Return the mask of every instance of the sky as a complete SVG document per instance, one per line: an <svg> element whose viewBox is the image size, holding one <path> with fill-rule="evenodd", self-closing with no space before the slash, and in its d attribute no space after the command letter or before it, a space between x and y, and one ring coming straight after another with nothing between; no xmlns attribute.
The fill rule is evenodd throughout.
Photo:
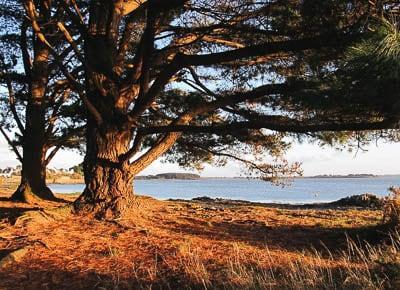
<svg viewBox="0 0 400 290"><path fill-rule="evenodd" d="M290 162L301 162L304 176L309 176L323 174L342 174L365 173L381 175L386 174L400 174L400 143L387 143L381 142L365 148L367 152L360 151L356 154L355 152L339 151L329 147L322 148L315 144L296 144L287 152L286 157ZM206 177L230 177L239 176L243 173L240 167L237 163L230 162L224 167L218 167L206 166L200 175ZM57 168L68 168L80 163L84 158L77 153L70 151L60 151L54 158L50 164L50 167ZM4 139L0 137L0 168L18 165L18 163L13 152L8 147ZM169 172L186 172L175 164L168 164L157 161L140 174L145 175ZM195 170L190 172L198 173Z"/></svg>

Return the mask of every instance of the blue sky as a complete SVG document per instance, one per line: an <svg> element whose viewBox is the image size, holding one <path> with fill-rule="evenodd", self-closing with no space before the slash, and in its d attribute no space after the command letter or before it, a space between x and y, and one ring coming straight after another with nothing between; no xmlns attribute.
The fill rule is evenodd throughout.
<svg viewBox="0 0 400 290"><path fill-rule="evenodd" d="M302 163L302 167L304 171L304 175L331 174L367 173L376 174L400 174L400 143L387 143L381 142L377 144L370 145L367 152L360 151L356 154L345 151L338 151L329 147L320 148L317 144L295 144L287 153L287 159L292 162L298 161ZM58 154L50 164L51 167L62 168L68 168L81 162L83 157L76 153L69 151L63 151ZM240 165L233 163L229 163L224 168L218 168L207 166L200 174L207 177L218 176L237 176L241 174ZM0 167L13 166L18 164L15 158L14 153L9 150L5 140L1 137L0 142ZM142 174L154 174L168 172L185 172L175 164L167 164L157 161L144 171Z"/></svg>

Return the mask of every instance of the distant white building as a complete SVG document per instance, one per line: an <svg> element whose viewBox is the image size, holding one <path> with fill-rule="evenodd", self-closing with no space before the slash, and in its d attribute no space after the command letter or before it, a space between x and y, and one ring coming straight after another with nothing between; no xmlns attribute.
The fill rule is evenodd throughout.
<svg viewBox="0 0 400 290"><path fill-rule="evenodd" d="M18 172L19 174L21 170L22 169L18 168L7 167L3 169L0 169L0 176L9 178L10 177L13 175L18 175Z"/></svg>

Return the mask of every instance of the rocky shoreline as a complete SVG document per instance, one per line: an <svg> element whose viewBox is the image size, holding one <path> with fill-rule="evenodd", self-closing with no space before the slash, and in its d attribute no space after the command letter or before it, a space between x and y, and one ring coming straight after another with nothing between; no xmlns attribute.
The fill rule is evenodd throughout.
<svg viewBox="0 0 400 290"><path fill-rule="evenodd" d="M365 193L365 194L349 196L332 202L320 203L291 204L287 203L271 203L255 202L243 200L236 200L220 198L212 198L205 196L194 198L190 200L176 199L170 199L168 201L204 204L208 206L213 206L217 209L222 207L239 206L255 206L275 208L298 209L332 209L351 208L374 209L381 209L385 199L370 193Z"/></svg>

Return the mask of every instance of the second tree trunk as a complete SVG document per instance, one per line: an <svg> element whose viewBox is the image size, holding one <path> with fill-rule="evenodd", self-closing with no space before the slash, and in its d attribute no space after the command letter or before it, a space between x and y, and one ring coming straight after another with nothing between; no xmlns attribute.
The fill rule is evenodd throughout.
<svg viewBox="0 0 400 290"><path fill-rule="evenodd" d="M11 198L15 200L25 202L30 202L36 199L55 200L55 198L51 191L46 185L46 151L47 153L45 142L45 113L40 103L30 103L27 105L26 120L26 126L23 141L23 157L21 177L21 182L18 188Z"/></svg>

